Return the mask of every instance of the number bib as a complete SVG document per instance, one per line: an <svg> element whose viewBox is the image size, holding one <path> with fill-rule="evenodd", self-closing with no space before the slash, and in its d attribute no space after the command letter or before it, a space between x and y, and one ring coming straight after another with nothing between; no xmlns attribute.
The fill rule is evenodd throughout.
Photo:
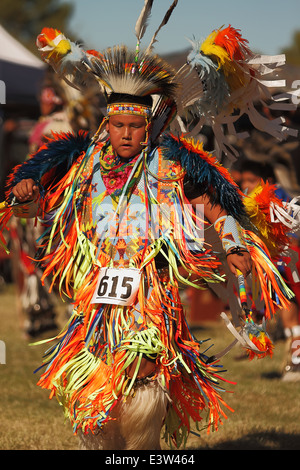
<svg viewBox="0 0 300 470"><path fill-rule="evenodd" d="M128 306L133 304L135 300L139 287L141 274L139 270L135 268L106 268L100 268L99 277L95 291L92 299L92 303L101 303Z"/></svg>

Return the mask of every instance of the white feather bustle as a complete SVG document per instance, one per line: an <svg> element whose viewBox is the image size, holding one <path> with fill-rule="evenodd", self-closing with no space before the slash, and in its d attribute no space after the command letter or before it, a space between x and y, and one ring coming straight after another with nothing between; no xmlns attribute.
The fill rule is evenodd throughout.
<svg viewBox="0 0 300 470"><path fill-rule="evenodd" d="M89 433L87 434L80 433L80 450L160 450L160 433L167 410L167 406L170 399L167 393L161 386L158 380L150 380L137 386L133 394L123 399L112 409L111 418L96 434Z"/></svg>

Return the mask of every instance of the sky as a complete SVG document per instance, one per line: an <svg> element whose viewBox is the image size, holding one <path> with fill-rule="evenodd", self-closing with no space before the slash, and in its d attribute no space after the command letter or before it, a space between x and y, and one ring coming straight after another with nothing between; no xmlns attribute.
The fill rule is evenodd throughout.
<svg viewBox="0 0 300 470"><path fill-rule="evenodd" d="M164 54L185 50L190 47L188 39L204 40L214 29L231 24L235 28L240 29L244 38L248 39L250 48L256 52L273 55L280 53L282 49L290 45L295 31L300 29L300 0L253 0L249 1L237 0L213 0L205 2L201 0L179 0L177 5L168 23L159 33L158 41L155 45L155 53ZM117 44L125 44L129 47L135 47L136 42L134 31L135 24L144 4L144 0L59 0L61 4L66 1L74 5L74 11L69 25L77 39L84 42L86 47L101 50ZM142 42L142 47L146 47L173 0L154 0L152 13L146 33Z"/></svg>

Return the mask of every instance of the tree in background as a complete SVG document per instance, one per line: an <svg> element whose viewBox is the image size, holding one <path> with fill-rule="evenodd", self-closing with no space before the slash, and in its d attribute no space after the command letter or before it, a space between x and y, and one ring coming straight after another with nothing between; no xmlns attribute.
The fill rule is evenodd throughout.
<svg viewBox="0 0 300 470"><path fill-rule="evenodd" d="M283 52L286 56L286 60L287 64L295 66L300 66L300 31L295 31L292 37L292 44L288 47L284 49L283 48L282 54Z"/></svg>
<svg viewBox="0 0 300 470"><path fill-rule="evenodd" d="M41 31L44 26L53 27L62 31L69 37L72 37L72 33L68 29L68 22L73 12L73 4L66 2L62 3L58 0L1 0L0 17L0 24L14 37L18 40L33 53L37 55L37 50L35 44L36 37Z"/></svg>

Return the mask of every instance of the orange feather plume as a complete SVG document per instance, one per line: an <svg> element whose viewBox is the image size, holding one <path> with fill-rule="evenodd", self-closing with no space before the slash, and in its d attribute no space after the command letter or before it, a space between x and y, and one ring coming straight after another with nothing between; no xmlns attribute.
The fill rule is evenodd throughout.
<svg viewBox="0 0 300 470"><path fill-rule="evenodd" d="M245 45L249 42L243 38L238 29L234 29L230 24L227 28L220 29L215 37L214 42L217 45L225 49L229 56L231 60L237 60L237 61L245 59L246 55L251 53L250 49Z"/></svg>
<svg viewBox="0 0 300 470"><path fill-rule="evenodd" d="M290 244L290 240L288 235L289 229L285 224L279 221L272 223L270 211L271 204L283 208L283 204L280 198L276 194L276 185L265 183L262 181L249 195L244 197L244 203L246 210L252 221L259 231L261 239L264 241L272 257L275 258L281 253L284 248Z"/></svg>

